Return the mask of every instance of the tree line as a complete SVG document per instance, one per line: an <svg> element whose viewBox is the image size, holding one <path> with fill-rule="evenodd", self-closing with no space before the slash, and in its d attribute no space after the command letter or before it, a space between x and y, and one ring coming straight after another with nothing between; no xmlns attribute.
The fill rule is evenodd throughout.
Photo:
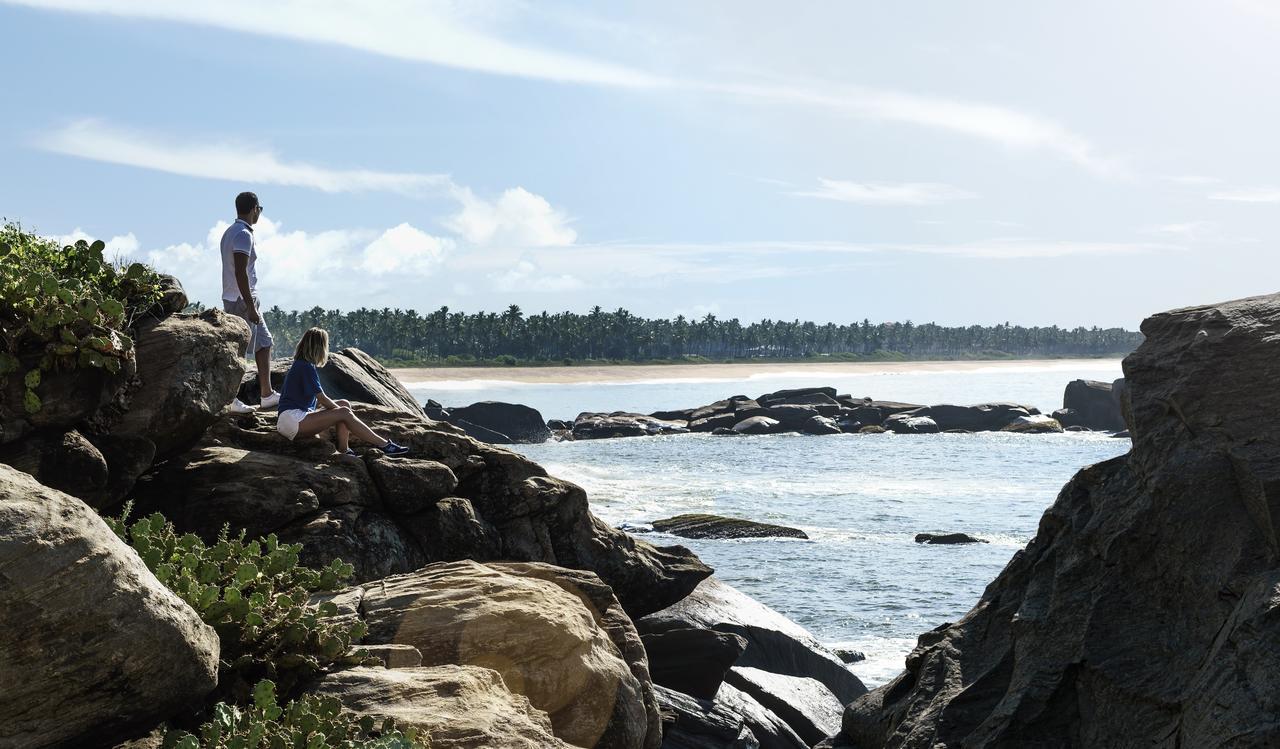
<svg viewBox="0 0 1280 749"><path fill-rule="evenodd" d="M311 326L328 329L333 350L354 345L380 359L394 363L487 361L500 362L561 362L567 360L650 361L700 359L806 358L815 357L941 359L1020 357L1089 357L1128 354L1143 340L1140 333L1117 328L1001 325L942 326L932 323L860 321L843 324L765 319L747 324L709 314L700 319L650 319L637 316L622 308L608 313L597 306L585 314L567 312L527 315L515 304L500 312L463 313L444 307L424 315L412 310L362 308L346 312L317 307L304 311L286 311L274 306L264 316L283 352Z"/></svg>

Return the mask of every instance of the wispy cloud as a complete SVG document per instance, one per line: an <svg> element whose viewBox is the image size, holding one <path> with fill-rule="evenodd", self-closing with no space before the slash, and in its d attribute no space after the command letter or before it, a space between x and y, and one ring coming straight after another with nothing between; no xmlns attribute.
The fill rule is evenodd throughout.
<svg viewBox="0 0 1280 749"><path fill-rule="evenodd" d="M1280 203L1280 188L1274 187L1254 187L1217 191L1208 196L1210 200L1249 203Z"/></svg>
<svg viewBox="0 0 1280 749"><path fill-rule="evenodd" d="M1024 150L1044 150L1066 158L1100 175L1112 177L1128 176L1129 170L1123 163L1100 154L1090 141L1049 119L1006 107L943 97L876 89L845 84L807 81L793 84L744 84L738 83L704 84L708 90L767 100L805 105L854 117L906 123L957 133Z"/></svg>
<svg viewBox="0 0 1280 749"><path fill-rule="evenodd" d="M493 74L576 83L632 87L665 86L667 80L643 71L581 55L568 54L502 38L479 27L479 5L425 0L382 0L368 4L344 0L288 0L266 3L249 0L184 0L175 3L152 0L2 0L9 3L63 11L138 18L210 26L235 31L337 45L377 55Z"/></svg>
<svg viewBox="0 0 1280 749"><path fill-rule="evenodd" d="M816 80L772 82L710 81L696 73L676 78L631 66L506 38L491 15L483 14L484 4L399 0L360 4L349 0L327 0L257 3L246 0L188 0L168 3L151 0L0 0L9 3L55 10L211 26L235 31L346 47L381 56L503 76L633 89L709 93L810 108L838 115L914 125L959 134L1017 149L1050 152L1106 177L1125 176L1128 171L1124 163L1100 153L1088 139L1046 117L995 104Z"/></svg>
<svg viewBox="0 0 1280 749"><path fill-rule="evenodd" d="M792 191L791 195L836 201L872 205L929 205L976 197L974 193L946 184L936 183L865 183L819 178L820 187L812 190Z"/></svg>
<svg viewBox="0 0 1280 749"><path fill-rule="evenodd" d="M285 161L272 151L259 145L228 140L201 142L120 128L95 119L84 119L54 130L37 138L37 145L45 150L97 161L126 165L186 176L236 181L253 184L268 184L303 187L329 192L385 191L406 194L415 194L451 187L453 183L447 175L386 172L361 169L334 169L306 163Z"/></svg>
<svg viewBox="0 0 1280 749"><path fill-rule="evenodd" d="M835 241L770 241L695 243L676 242L579 244L572 249L576 252L590 252L608 256L615 259L621 256L647 256L651 258L682 258L689 260L729 255L752 256L794 256L802 253L856 255L885 254L920 254L992 259L1015 259L1056 258L1085 255L1141 254L1184 250L1180 245L1150 242L1098 242L1009 237L977 241L946 243L866 243Z"/></svg>

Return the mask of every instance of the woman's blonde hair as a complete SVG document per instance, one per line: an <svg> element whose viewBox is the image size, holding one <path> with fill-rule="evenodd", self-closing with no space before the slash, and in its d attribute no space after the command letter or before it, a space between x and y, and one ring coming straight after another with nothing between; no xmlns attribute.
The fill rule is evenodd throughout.
<svg viewBox="0 0 1280 749"><path fill-rule="evenodd" d="M328 353L328 334L326 330L318 327L313 327L306 331L302 336L295 350L295 360L305 360L321 368L327 363Z"/></svg>

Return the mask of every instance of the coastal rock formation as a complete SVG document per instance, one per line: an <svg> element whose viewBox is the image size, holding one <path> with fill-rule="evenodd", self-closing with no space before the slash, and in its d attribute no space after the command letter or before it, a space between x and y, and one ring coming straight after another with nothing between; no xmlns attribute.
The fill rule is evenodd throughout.
<svg viewBox="0 0 1280 749"><path fill-rule="evenodd" d="M572 424L572 435L574 439L596 439L616 437L648 436L688 432L688 423L682 420L666 420L640 414L617 412L607 414L587 412L578 415Z"/></svg>
<svg viewBox="0 0 1280 749"><path fill-rule="evenodd" d="M322 387L330 398L383 406L412 414L421 414L423 409L411 393L396 379L394 375L366 353L356 348L346 348L336 352L332 352L326 365L318 369ZM261 401L256 369L252 368L243 375L237 396L243 402L254 406ZM294 359L290 356L272 360L271 381L274 389L279 390ZM281 350L286 350L282 341Z"/></svg>
<svg viewBox="0 0 1280 749"><path fill-rule="evenodd" d="M654 530L687 538L706 539L782 537L808 539L807 533L799 529L735 518L724 517L710 514L692 513L654 521L652 525Z"/></svg>
<svg viewBox="0 0 1280 749"><path fill-rule="evenodd" d="M465 424L477 425L507 438L505 444L544 442L551 437L551 431L539 411L528 406L494 401L482 401L467 406L448 409L444 420L466 428Z"/></svg>
<svg viewBox="0 0 1280 749"><path fill-rule="evenodd" d="M664 686L700 699L714 700L726 674L746 649L748 641L739 635L704 628L683 626L673 623L664 629L662 624L650 622L646 634L641 636L648 659L653 683Z"/></svg>
<svg viewBox="0 0 1280 749"><path fill-rule="evenodd" d="M1069 382L1064 390L1063 407L1052 415L1061 422L1064 427L1079 426L1093 430L1112 431L1120 431L1126 428L1121 408L1120 395L1124 388L1124 378L1111 383L1079 379Z"/></svg>
<svg viewBox="0 0 1280 749"><path fill-rule="evenodd" d="M467 561L429 565L415 572L374 581L347 594L348 603L369 626L367 643L412 645L421 655L423 666L456 665L484 667L498 672L509 691L527 697L532 707L548 715L555 736L574 746L656 749L660 742L660 721L644 650L636 631L607 586L591 573L569 571L547 565L510 563L486 565Z"/></svg>
<svg viewBox="0 0 1280 749"><path fill-rule="evenodd" d="M941 431L938 424L931 418L927 416L917 416L915 411L902 412L891 415L885 419L881 426L888 431L900 434L933 434Z"/></svg>
<svg viewBox="0 0 1280 749"><path fill-rule="evenodd" d="M1036 537L1018 553L961 620L922 634L900 677L848 705L836 746L879 747L1040 746L1275 746L1280 740L1275 711L1280 702L1279 650L1280 552L1277 498L1280 487L1280 427L1271 415L1277 405L1274 386L1280 354L1280 295L1159 313L1143 322L1144 343L1124 361L1133 452L1082 470L1068 483L1041 521Z"/></svg>
<svg viewBox="0 0 1280 749"><path fill-rule="evenodd" d="M102 743L131 729L144 728L180 709L196 706L217 684L218 638L196 613L156 579L133 550L126 546L94 511L79 500L42 485L26 473L0 465L0 745L18 747Z"/></svg>
<svg viewBox="0 0 1280 749"><path fill-rule="evenodd" d="M958 533L946 533L942 534L924 533L917 534L914 539L915 543L945 545L979 543L989 543L982 539L974 537L968 534Z"/></svg>
<svg viewBox="0 0 1280 749"><path fill-rule="evenodd" d="M387 718L393 718L399 726L416 728L429 736L432 749L573 749L553 734L551 722L545 713L532 706L527 697L510 692L497 670L477 666L444 665L440 666L386 669L362 667L345 670L327 676L311 690L318 694L338 699L348 711L360 716L371 716L377 725Z"/></svg>
<svg viewBox="0 0 1280 749"><path fill-rule="evenodd" d="M662 636L685 628L739 636L747 644L732 668L751 668L754 695L743 691L745 675L720 672L720 660L683 660L678 649L658 650L651 654L651 667L656 673L679 667L701 668L702 685L712 684L723 677L713 701L702 703L663 702L664 709L675 710L688 723L702 727L702 718L697 717L721 707L740 715L761 746L810 746L813 742L800 738L801 734L813 735L812 726L826 724L816 716L827 714L831 704L843 705L866 692L866 688L836 655L824 648L803 628L716 578L709 578L685 599L668 608L635 621L642 637ZM782 708L780 714L762 703L776 699L775 707L795 697L798 689L807 695L794 713ZM780 692L772 697L763 695L772 692L776 686ZM806 679L803 685L791 679Z"/></svg>

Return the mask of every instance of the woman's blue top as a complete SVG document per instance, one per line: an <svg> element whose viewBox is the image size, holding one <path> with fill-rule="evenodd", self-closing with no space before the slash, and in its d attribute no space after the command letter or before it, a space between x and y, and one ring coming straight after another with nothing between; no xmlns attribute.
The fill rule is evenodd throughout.
<svg viewBox="0 0 1280 749"><path fill-rule="evenodd" d="M295 359L285 378L278 406L278 413L295 409L311 411L316 409L318 393L322 392L318 371L314 364L302 359Z"/></svg>

